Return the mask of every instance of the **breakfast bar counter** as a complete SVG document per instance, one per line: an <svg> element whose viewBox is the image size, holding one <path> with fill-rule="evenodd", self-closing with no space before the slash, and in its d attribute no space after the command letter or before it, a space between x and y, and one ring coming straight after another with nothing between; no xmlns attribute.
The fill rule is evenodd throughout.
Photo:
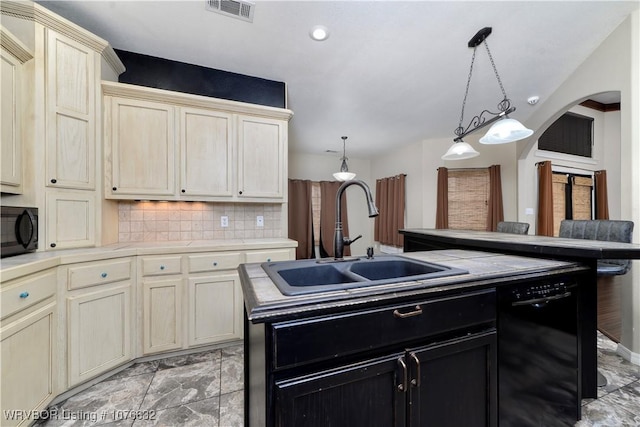
<svg viewBox="0 0 640 427"><path fill-rule="evenodd" d="M452 249L478 250L496 253L577 261L589 266L591 270L590 279L582 283L582 299L580 303L582 312L581 330L582 398L597 398L597 353L596 349L597 307L596 265L598 259L640 259L640 245L636 244L615 242L515 234L483 231L420 228L399 230L404 236L404 252Z"/></svg>

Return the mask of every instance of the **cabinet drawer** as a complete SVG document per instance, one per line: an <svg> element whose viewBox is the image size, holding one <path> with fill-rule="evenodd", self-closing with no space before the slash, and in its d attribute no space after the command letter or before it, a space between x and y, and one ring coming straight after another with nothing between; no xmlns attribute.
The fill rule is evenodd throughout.
<svg viewBox="0 0 640 427"><path fill-rule="evenodd" d="M131 275L131 259L129 259L91 263L84 265L71 266L68 270L68 290L77 289L130 279Z"/></svg>
<svg viewBox="0 0 640 427"><path fill-rule="evenodd" d="M295 252L290 249L284 249L280 250L251 251L246 253L246 263L256 263L282 261L291 260L295 258Z"/></svg>
<svg viewBox="0 0 640 427"><path fill-rule="evenodd" d="M431 300L424 300L413 303L317 318L278 323L273 325L275 364L276 369L299 365L367 351L392 345L400 345L404 343L412 343L442 334L451 334L458 330L463 333L466 328L481 324L494 322L496 317L496 301L494 289L469 294L453 296Z"/></svg>
<svg viewBox="0 0 640 427"><path fill-rule="evenodd" d="M44 272L35 274L25 279L17 280L3 288L0 294L0 299L1 317L5 318L25 308L35 304L55 294L56 290L57 277L54 269Z"/></svg>
<svg viewBox="0 0 640 427"><path fill-rule="evenodd" d="M230 253L224 253L214 253L202 255L192 255L188 256L189 268L190 273L213 271L237 268L242 261L242 253L238 252Z"/></svg>
<svg viewBox="0 0 640 427"><path fill-rule="evenodd" d="M181 256L169 256L165 257L142 257L142 276L156 276L163 275L180 274L182 270L181 265Z"/></svg>

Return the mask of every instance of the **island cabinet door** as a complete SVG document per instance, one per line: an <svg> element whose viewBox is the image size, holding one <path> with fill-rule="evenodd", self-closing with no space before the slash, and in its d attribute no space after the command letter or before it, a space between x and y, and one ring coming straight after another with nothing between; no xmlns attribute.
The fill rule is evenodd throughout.
<svg viewBox="0 0 640 427"><path fill-rule="evenodd" d="M367 361L330 370L276 382L276 420L275 425L281 427L316 427L339 426L360 427L383 426L398 427L406 425L406 393L407 369L403 352L391 356Z"/></svg>
<svg viewBox="0 0 640 427"><path fill-rule="evenodd" d="M409 349L406 356L409 370L409 412L407 425L411 427L457 427L461 426L474 427L497 426L497 349L496 332L493 330L414 349Z"/></svg>

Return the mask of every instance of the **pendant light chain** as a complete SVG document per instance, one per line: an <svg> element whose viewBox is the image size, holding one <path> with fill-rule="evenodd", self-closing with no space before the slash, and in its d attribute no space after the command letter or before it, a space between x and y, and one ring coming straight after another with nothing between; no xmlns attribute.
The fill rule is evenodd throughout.
<svg viewBox="0 0 640 427"><path fill-rule="evenodd" d="M462 108L460 117L459 126L454 133L458 135L462 134L464 131L462 125L464 117L464 112L472 75L475 58L476 54L477 46L475 46L473 51L471 63L467 81L466 86L465 92L462 104Z"/></svg>
<svg viewBox="0 0 640 427"><path fill-rule="evenodd" d="M507 97L506 92L503 85L499 75L493 58L490 51L487 43L485 38L483 42L485 47L496 77L503 95L503 99L498 105L499 111L505 111L510 107L510 103Z"/></svg>

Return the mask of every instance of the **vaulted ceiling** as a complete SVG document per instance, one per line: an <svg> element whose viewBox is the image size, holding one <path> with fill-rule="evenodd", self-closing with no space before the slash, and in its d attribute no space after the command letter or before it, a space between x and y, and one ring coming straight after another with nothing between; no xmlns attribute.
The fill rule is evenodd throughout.
<svg viewBox="0 0 640 427"><path fill-rule="evenodd" d="M256 1L253 23L207 11L206 0L189 1L39 1L42 5L109 41L115 48L283 82L287 84L288 106L295 114L289 125L290 151L321 154L328 150L342 151L342 135L348 135L347 152L350 157L369 158L394 148L428 139L453 138L453 130L457 127L473 50L467 47L468 40L481 28L488 26L494 30L487 40L507 94L518 110L511 116L525 122L538 106L527 105L527 97L539 95L542 104L635 8L639 7L639 1L273 1ZM486 52L479 47L465 111L465 122L484 109L496 110L501 94ZM308 33L316 24L329 28L330 37L322 42L312 40Z"/></svg>

